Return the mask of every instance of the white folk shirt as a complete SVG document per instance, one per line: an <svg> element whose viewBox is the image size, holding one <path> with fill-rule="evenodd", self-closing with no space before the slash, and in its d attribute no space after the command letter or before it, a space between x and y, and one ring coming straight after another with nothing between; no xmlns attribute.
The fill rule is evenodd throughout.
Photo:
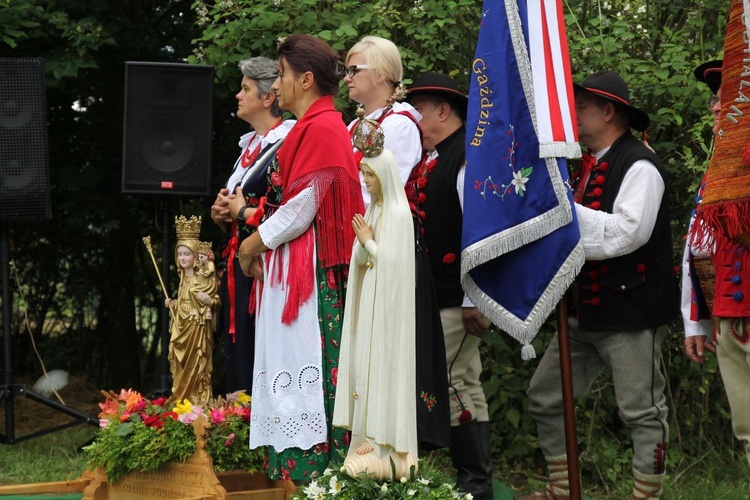
<svg viewBox="0 0 750 500"><path fill-rule="evenodd" d="M602 260L630 254L648 242L653 231L662 197L665 191L665 183L655 165L650 160L642 159L635 162L626 173L614 202L613 213L594 210L575 203L585 257L588 260ZM599 160L609 149L609 147L593 155Z"/></svg>

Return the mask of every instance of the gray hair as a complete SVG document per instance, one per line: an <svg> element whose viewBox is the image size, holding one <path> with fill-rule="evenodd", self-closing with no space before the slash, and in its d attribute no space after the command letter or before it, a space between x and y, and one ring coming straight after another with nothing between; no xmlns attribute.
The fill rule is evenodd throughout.
<svg viewBox="0 0 750 500"><path fill-rule="evenodd" d="M238 64L238 66L244 76L251 79L256 83L258 90L258 97L262 98L266 95L271 92L271 86L278 76L277 65L277 61L263 57L255 57L245 60L241 60ZM277 102L275 99L270 110L273 116L281 116L282 112L278 106Z"/></svg>

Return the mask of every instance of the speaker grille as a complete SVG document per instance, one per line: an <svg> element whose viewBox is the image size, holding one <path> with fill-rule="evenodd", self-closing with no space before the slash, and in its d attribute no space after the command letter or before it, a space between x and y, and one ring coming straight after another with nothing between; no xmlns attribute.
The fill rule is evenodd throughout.
<svg viewBox="0 0 750 500"><path fill-rule="evenodd" d="M10 58L0 58L0 221L6 222L51 220L51 206L49 185L48 146L45 87L42 59Z"/></svg>
<svg viewBox="0 0 750 500"><path fill-rule="evenodd" d="M210 195L211 128L212 122L213 67L183 64L126 62L125 110L122 193L160 193L176 195Z"/></svg>

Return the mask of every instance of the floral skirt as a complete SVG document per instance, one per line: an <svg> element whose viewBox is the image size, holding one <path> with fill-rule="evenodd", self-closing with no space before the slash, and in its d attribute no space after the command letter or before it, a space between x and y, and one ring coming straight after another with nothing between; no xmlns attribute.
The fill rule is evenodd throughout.
<svg viewBox="0 0 750 500"><path fill-rule="evenodd" d="M337 379L344 304L348 266L344 265L325 269L317 263L316 270L316 279L318 287L318 319L322 336L321 343L323 350L322 366L324 377L323 383L324 401L328 431L328 437L326 441L306 450L290 448L278 453L270 447L267 448L267 466L268 474L271 479L289 479L302 482L314 479L322 474L329 464L336 469L340 467L349 445L349 432L344 429L331 427L332 422Z"/></svg>

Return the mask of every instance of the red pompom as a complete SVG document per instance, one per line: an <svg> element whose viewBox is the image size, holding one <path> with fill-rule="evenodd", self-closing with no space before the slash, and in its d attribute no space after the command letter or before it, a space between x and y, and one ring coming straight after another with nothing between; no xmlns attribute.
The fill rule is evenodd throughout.
<svg viewBox="0 0 750 500"><path fill-rule="evenodd" d="M446 264L450 264L456 261L456 257L454 253L448 253L444 255L443 259L443 263Z"/></svg>
<svg viewBox="0 0 750 500"><path fill-rule="evenodd" d="M472 421L472 416L471 412L467 410L463 410L459 418L459 422L462 424L466 424Z"/></svg>

